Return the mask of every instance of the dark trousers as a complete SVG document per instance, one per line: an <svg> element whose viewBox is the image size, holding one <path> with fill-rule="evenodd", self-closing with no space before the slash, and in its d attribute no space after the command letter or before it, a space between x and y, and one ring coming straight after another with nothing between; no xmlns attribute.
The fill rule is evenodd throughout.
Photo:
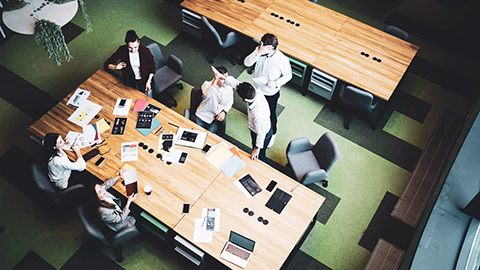
<svg viewBox="0 0 480 270"><path fill-rule="evenodd" d="M150 92L151 93L147 93L145 88L146 86L146 80L142 79L135 81L135 88L145 94L149 96L150 97L152 97L153 91L153 86L152 84L152 88Z"/></svg>
<svg viewBox="0 0 480 270"><path fill-rule="evenodd" d="M265 96L266 99L269 105L270 111L270 116L273 134L276 134L277 132L277 119L276 110L278 102L279 97L280 95L280 91L277 92L277 93L271 96Z"/></svg>
<svg viewBox="0 0 480 270"><path fill-rule="evenodd" d="M266 153L267 147L272 137L272 128L270 128L265 137L263 148L260 149L260 151L258 159L259 159L268 164L269 164L266 157ZM252 131L250 131L252 142L252 151L254 147L255 149L256 143L257 134Z"/></svg>
<svg viewBox="0 0 480 270"><path fill-rule="evenodd" d="M226 123L226 115L223 121L219 121L215 120L211 122L213 123L208 124L208 123L200 119L199 117L195 116L195 123L211 132L216 134L220 136L224 136L225 135Z"/></svg>

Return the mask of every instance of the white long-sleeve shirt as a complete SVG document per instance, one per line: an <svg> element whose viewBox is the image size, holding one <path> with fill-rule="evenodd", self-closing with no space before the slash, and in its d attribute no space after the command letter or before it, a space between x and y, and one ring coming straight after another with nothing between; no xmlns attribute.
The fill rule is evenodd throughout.
<svg viewBox="0 0 480 270"><path fill-rule="evenodd" d="M231 108L233 104L233 90L240 82L233 77L232 76L228 76L225 81L225 85L220 87L216 83L212 85L212 81L205 81L202 85L202 100L197 109L195 115L205 122L210 124L214 121L216 116L221 112L224 111L227 113Z"/></svg>
<svg viewBox="0 0 480 270"><path fill-rule="evenodd" d="M255 64L255 69L253 77L258 78L265 77L266 81L275 83L275 88L271 88L265 84L259 85L254 82L254 86L262 91L264 95L269 96L275 95L279 91L281 86L285 85L286 83L292 79L292 73L289 59L280 51L276 50L274 54L269 57L265 56L261 56L258 52L258 47L256 47L254 51L244 59L244 65L248 67Z"/></svg>
<svg viewBox="0 0 480 270"><path fill-rule="evenodd" d="M86 164L84 159L80 156L75 162L70 161L68 157L64 151L60 150L58 156L54 156L53 158L49 160L48 165L48 171L49 171L48 175L50 179L55 185L58 189L66 189L68 185L68 181L72 170L82 171L86 168Z"/></svg>
<svg viewBox="0 0 480 270"><path fill-rule="evenodd" d="M250 130L257 134L255 145L259 148L264 148L264 143L266 135L271 128L270 113L268 102L262 92L256 89L256 95L252 103L248 105L247 111L248 117L248 126Z"/></svg>

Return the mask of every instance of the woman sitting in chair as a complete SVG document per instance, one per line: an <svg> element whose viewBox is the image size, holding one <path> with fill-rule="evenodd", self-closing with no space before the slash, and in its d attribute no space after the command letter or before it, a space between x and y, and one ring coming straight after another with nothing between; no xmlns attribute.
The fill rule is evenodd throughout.
<svg viewBox="0 0 480 270"><path fill-rule="evenodd" d="M120 175L110 179L106 181L102 184L98 184L94 185L92 191L94 198L95 203L98 209L98 212L102 221L111 229L114 231L118 231L127 226L134 226L136 221L134 217L129 216L130 210L129 208L131 203L135 198L136 194L132 194L128 199L126 204L122 211L121 207L121 201L113 195L107 191L110 188L115 185L118 181L122 179L123 174L123 170L120 170Z"/></svg>
<svg viewBox="0 0 480 270"><path fill-rule="evenodd" d="M48 176L58 189L65 190L69 185L69 179L70 181L70 186L82 180L77 176L71 177L72 170L77 171L83 171L86 167L86 163L82 156L78 145L76 144L71 147L75 154L77 159L74 162L70 161L67 155L62 148L63 148L66 143L60 135L56 133L48 133L43 140L43 147L48 166Z"/></svg>

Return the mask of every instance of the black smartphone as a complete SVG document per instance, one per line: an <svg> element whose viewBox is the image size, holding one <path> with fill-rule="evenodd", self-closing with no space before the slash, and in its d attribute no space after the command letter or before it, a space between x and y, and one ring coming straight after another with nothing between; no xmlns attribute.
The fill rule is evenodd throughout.
<svg viewBox="0 0 480 270"><path fill-rule="evenodd" d="M190 204L186 203L184 203L182 213L184 214L188 214L189 212Z"/></svg>
<svg viewBox="0 0 480 270"><path fill-rule="evenodd" d="M179 162L180 164L184 164L186 160L188 154L187 152L183 152L180 157Z"/></svg>
<svg viewBox="0 0 480 270"><path fill-rule="evenodd" d="M203 147L202 152L203 153L207 153L211 147L211 145L207 144Z"/></svg>
<svg viewBox="0 0 480 270"><path fill-rule="evenodd" d="M119 108L123 108L124 107L127 100L128 99L121 99L118 106Z"/></svg>
<svg viewBox="0 0 480 270"><path fill-rule="evenodd" d="M266 190L270 192L273 190L277 183L276 181L272 180L271 181L267 187Z"/></svg>
<svg viewBox="0 0 480 270"><path fill-rule="evenodd" d="M105 158L104 157L100 157L95 163L96 166L99 166L104 162Z"/></svg>

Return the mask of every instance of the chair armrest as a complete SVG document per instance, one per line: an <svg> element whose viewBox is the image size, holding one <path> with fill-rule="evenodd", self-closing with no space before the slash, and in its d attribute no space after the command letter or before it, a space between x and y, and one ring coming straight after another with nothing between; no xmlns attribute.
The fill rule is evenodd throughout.
<svg viewBox="0 0 480 270"><path fill-rule="evenodd" d="M302 180L302 184L305 185L327 179L328 175L325 170L321 169L317 170L311 171L305 174Z"/></svg>
<svg viewBox="0 0 480 270"><path fill-rule="evenodd" d="M308 151L312 148L312 144L310 142L308 138L304 137L302 138L298 138L293 140L288 144L286 152L287 156L290 154L294 154L303 152Z"/></svg>
<svg viewBox="0 0 480 270"><path fill-rule="evenodd" d="M111 242L111 246L115 247L137 236L139 233L138 228L137 230L136 226L132 226L124 228L116 233L113 237Z"/></svg>
<svg viewBox="0 0 480 270"><path fill-rule="evenodd" d="M60 192L59 201L67 203L67 202L76 203L74 202L79 202L79 203L84 199L85 191L85 186L82 184L76 184Z"/></svg>
<svg viewBox="0 0 480 270"><path fill-rule="evenodd" d="M188 119L190 119L190 110L189 109L185 109L184 112L184 117Z"/></svg>
<svg viewBox="0 0 480 270"><path fill-rule="evenodd" d="M183 62L176 56L172 54L168 57L166 64L166 65L182 77L183 77L184 72L183 67Z"/></svg>
<svg viewBox="0 0 480 270"><path fill-rule="evenodd" d="M223 43L223 48L227 48L236 44L239 42L239 35L235 32L231 31L233 32L230 32L226 35L225 40Z"/></svg>

